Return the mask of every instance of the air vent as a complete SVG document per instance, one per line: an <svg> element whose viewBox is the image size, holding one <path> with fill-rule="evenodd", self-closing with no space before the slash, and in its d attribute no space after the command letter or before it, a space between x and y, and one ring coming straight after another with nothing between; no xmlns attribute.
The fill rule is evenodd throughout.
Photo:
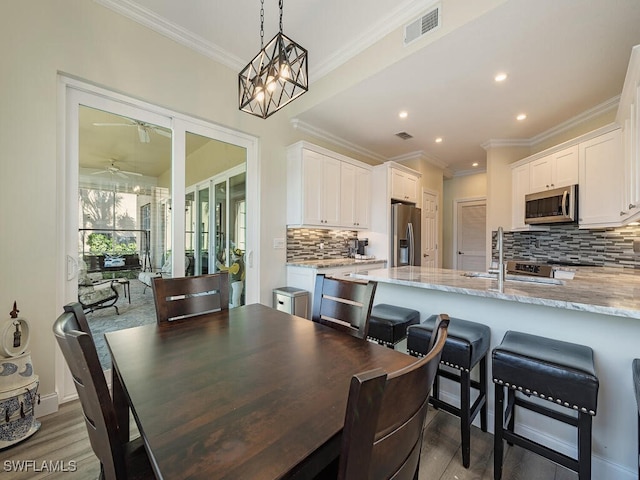
<svg viewBox="0 0 640 480"><path fill-rule="evenodd" d="M428 33L440 27L441 21L440 15L441 9L441 5L436 5L429 11L405 26L404 46L405 46L422 37Z"/></svg>
<svg viewBox="0 0 640 480"><path fill-rule="evenodd" d="M413 138L413 136L408 133L403 131L403 132L396 133L395 135L404 140L407 140Z"/></svg>

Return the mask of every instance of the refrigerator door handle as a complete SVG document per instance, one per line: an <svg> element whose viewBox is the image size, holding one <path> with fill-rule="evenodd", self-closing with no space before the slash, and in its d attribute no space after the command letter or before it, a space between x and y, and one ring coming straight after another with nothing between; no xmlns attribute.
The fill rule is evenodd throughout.
<svg viewBox="0 0 640 480"><path fill-rule="evenodd" d="M407 228L407 234L409 242L409 265L415 265L415 261L414 254L415 252L413 224L412 223L408 223Z"/></svg>

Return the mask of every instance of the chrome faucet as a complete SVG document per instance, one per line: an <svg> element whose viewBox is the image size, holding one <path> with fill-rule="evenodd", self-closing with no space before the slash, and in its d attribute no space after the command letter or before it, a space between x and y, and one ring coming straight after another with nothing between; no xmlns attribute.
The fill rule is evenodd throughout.
<svg viewBox="0 0 640 480"><path fill-rule="evenodd" d="M504 291L504 276L505 270L503 252L503 246L504 236L503 227L499 226L497 232L497 237L498 259L498 291L502 294Z"/></svg>

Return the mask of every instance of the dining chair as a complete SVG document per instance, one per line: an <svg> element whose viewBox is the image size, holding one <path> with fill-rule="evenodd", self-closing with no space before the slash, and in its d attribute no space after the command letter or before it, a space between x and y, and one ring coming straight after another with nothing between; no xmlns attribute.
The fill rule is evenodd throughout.
<svg viewBox="0 0 640 480"><path fill-rule="evenodd" d="M345 279L327 277L323 274L318 274L316 278L312 314L312 320L339 330L362 339L367 339L368 328L377 282L373 281L363 282L350 281Z"/></svg>
<svg viewBox="0 0 640 480"><path fill-rule="evenodd" d="M432 336L432 345L425 357L402 369L388 374L380 368L355 375L351 381L343 431L337 478L341 480L376 480L380 479L409 480L418 478L419 463L421 451L423 430L427 414L429 393L432 387L446 339L449 320L447 314L441 314L436 326L437 334Z"/></svg>
<svg viewBox="0 0 640 480"><path fill-rule="evenodd" d="M100 479L109 480L126 480L151 479L155 478L141 438L124 443L119 440L119 432L116 419L116 414L92 336L83 329L88 327L82 308L79 304L70 304L65 307L65 312L57 318L53 326L53 331L71 373L81 404L91 446L101 465Z"/></svg>
<svg viewBox="0 0 640 480"><path fill-rule="evenodd" d="M219 272L214 274L174 278L157 277L152 279L152 284L158 325L167 325L176 320L181 320L208 313L228 309L229 307L229 289L228 272Z"/></svg>

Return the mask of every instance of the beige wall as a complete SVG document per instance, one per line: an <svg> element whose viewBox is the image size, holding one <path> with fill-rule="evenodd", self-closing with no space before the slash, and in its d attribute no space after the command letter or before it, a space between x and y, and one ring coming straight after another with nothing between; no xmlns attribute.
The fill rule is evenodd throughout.
<svg viewBox="0 0 640 480"><path fill-rule="evenodd" d="M25 1L0 3L0 57L4 63L1 77L2 113L0 117L0 223L2 231L0 238L0 304L9 312L15 299L21 314L32 323L31 348L34 367L41 380L40 393L45 397L54 393L54 367L55 349L51 326L65 303L75 299L65 297L61 280L64 266L63 247L60 243L65 213L57 207L64 172L57 172L57 157L62 147L58 119L65 106L59 103L58 72L162 106L236 129L259 137L260 187L261 301L270 304L271 290L285 282L285 251L272 249L272 238L285 237L286 167L285 147L298 139L285 112L279 112L267 121L239 112L237 106L237 73L93 2L83 0Z"/></svg>
<svg viewBox="0 0 640 480"><path fill-rule="evenodd" d="M455 200L486 198L486 172L476 174L454 177L444 181L443 192L443 199L441 208L442 212L442 268L453 268L455 251L453 232L454 212Z"/></svg>

